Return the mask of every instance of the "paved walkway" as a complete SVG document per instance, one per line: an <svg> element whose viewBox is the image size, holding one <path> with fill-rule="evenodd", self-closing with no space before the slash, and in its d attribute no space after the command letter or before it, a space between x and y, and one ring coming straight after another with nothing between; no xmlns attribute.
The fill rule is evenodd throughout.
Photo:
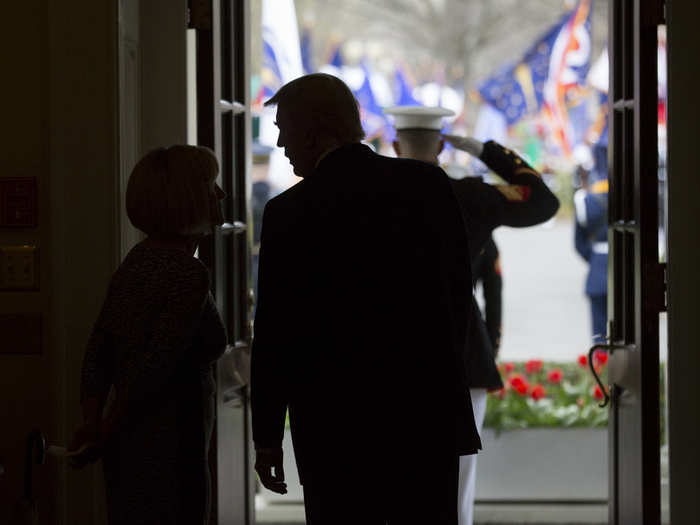
<svg viewBox="0 0 700 525"><path fill-rule="evenodd" d="M579 355L588 351L591 339L589 304L584 292L587 265L574 250L573 223L568 220L556 220L539 226L521 229L502 227L495 231L494 238L500 250L504 284L503 293L503 332L500 360L525 360L535 358L554 361L573 361Z"/></svg>

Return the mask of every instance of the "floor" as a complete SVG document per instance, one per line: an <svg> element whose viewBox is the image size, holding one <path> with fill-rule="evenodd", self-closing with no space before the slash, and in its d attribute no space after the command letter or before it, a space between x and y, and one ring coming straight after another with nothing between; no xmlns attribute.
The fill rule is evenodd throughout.
<svg viewBox="0 0 700 525"><path fill-rule="evenodd" d="M531 504L501 503L495 504L477 503L475 509L475 525L532 525L536 524L579 525L602 525L608 523L607 504ZM256 507L257 524L281 525L304 524L304 509L302 504L283 504L277 503L265 505L262 501L258 499Z"/></svg>

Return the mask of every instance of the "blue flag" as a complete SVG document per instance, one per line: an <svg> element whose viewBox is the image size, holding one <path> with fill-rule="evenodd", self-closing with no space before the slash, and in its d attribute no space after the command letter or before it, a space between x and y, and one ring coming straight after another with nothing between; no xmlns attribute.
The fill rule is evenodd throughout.
<svg viewBox="0 0 700 525"><path fill-rule="evenodd" d="M388 121L381 108L377 102L371 86L370 77L370 71L367 64L363 61L362 68L364 75L364 80L358 89L353 91L353 93L358 101L360 108L360 112L362 124L367 140L371 140L382 135L389 126Z"/></svg>
<svg viewBox="0 0 700 525"><path fill-rule="evenodd" d="M566 15L531 46L519 61L501 68L492 76L478 86L478 91L483 100L504 114L508 125L512 125L525 115L537 112L545 105L559 104L559 88L579 84L584 85L590 62L591 20L591 0L581 0L578 6Z"/></svg>
<svg viewBox="0 0 700 525"><path fill-rule="evenodd" d="M402 67L397 67L395 71L395 83L396 89L395 106L415 106L422 105L419 101L414 98L412 94L412 90L406 78L404 71Z"/></svg>
<svg viewBox="0 0 700 525"><path fill-rule="evenodd" d="M333 45L333 46L331 51L328 56L329 57L326 63L339 69L343 67L343 63L341 51L341 43L337 43Z"/></svg>
<svg viewBox="0 0 700 525"><path fill-rule="evenodd" d="M313 54L311 34L310 28L305 27L302 33L300 41L301 53L301 57L304 73L307 74L314 72L315 68L313 64Z"/></svg>

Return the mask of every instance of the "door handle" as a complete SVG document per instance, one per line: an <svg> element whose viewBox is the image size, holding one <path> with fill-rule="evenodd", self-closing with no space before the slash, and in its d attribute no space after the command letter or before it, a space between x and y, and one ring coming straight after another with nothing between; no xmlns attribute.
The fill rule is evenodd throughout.
<svg viewBox="0 0 700 525"><path fill-rule="evenodd" d="M233 223L226 222L221 225L217 227L220 232L225 235L242 233L246 231L247 227L246 223L239 221L233 221Z"/></svg>
<svg viewBox="0 0 700 525"><path fill-rule="evenodd" d="M250 381L250 346L244 341L237 341L232 345L228 345L223 356L219 360L217 367L219 371L219 386L223 399L224 403L237 399L242 398Z"/></svg>
<svg viewBox="0 0 700 525"><path fill-rule="evenodd" d="M597 350L604 350L610 354L614 345L601 343L593 345L589 350L588 355L588 364L591 372L595 380L599 386L604 396L604 400L598 406L602 408L608 405L610 398L606 388L603 384L593 364L594 358L594 352Z"/></svg>
<svg viewBox="0 0 700 525"><path fill-rule="evenodd" d="M589 367L594 378L600 387L604 396L604 401L598 406L604 407L609 403L610 397L605 387L599 377L593 365L594 360L593 355L596 350L603 350L607 351L609 356L608 365L608 383L617 385L633 392L638 390L639 367L638 353L635 345L627 345L598 343L592 346L588 353L588 359Z"/></svg>

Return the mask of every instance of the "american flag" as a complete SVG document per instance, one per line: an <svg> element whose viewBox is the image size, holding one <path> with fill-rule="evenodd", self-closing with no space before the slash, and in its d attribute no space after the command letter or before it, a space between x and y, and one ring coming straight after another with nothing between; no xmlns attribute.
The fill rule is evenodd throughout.
<svg viewBox="0 0 700 525"><path fill-rule="evenodd" d="M551 28L530 47L521 59L502 68L478 86L478 92L482 100L503 113L509 126L526 116L534 114L541 110L545 112L551 133L565 155L570 155L572 144L572 132L566 105L566 92L574 86L584 85L590 64L591 50L591 24L592 0L581 0L576 7L564 15L560 22Z"/></svg>

